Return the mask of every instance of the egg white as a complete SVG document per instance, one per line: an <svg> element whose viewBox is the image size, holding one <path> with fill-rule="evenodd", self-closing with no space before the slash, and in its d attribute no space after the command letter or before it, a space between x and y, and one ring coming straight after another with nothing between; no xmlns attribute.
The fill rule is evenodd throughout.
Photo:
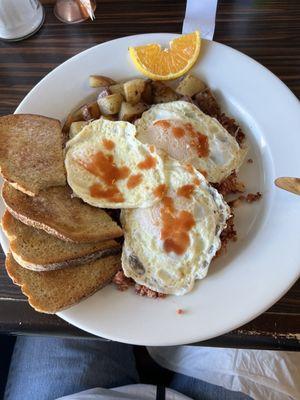
<svg viewBox="0 0 300 400"><path fill-rule="evenodd" d="M238 170L244 160L246 153L246 149L241 149L238 143L216 119L205 114L195 105L185 101L175 101L173 102L154 105L147 111L143 113L140 119L136 121L137 133L137 137L141 142L155 145L158 148L165 151L172 157L184 163L189 163L200 171L205 171L208 181L214 183L221 182L233 172ZM181 138L177 138L169 132L165 133L160 130L155 128L153 124L160 120L170 120L176 123L190 123L196 131L208 136L209 150L209 155L205 157L199 157L195 148L191 144L191 138L187 135Z"/></svg>
<svg viewBox="0 0 300 400"><path fill-rule="evenodd" d="M220 234L226 225L226 221L230 215L230 209L218 192L208 184L203 175L193 168L188 169L177 161L166 156L165 165L166 182L168 186L167 196L171 197L177 210L189 211L193 216L196 223L189 232L190 243L184 254L178 255L173 252L166 252L161 237L162 224L160 214L162 203L157 203L151 207L142 209L121 210L121 221L124 231L125 239L122 256L122 265L125 275L132 278L139 284L144 285L153 290L167 294L183 295L191 290L196 279L201 279L205 277L210 263L216 252L220 247ZM177 190L184 185L193 183L196 177L201 183L196 186L190 199L177 195Z"/></svg>
<svg viewBox="0 0 300 400"><path fill-rule="evenodd" d="M87 203L97 207L106 208L121 208L148 207L159 200L153 193L153 188L165 182L165 176L164 172L163 161L159 155L155 150L150 151L149 145L142 143L135 138L136 130L135 126L127 122L121 121L111 121L101 118L84 127L74 138L67 142L65 158L65 162L68 183L73 190L75 194ZM95 197L91 196L90 189L92 185L98 184L105 188L105 182L100 178L88 171L79 161L89 162L92 156L99 151L104 152L105 154L113 156L115 165L119 168L125 166L129 168L131 175L142 174L143 178L141 183L130 190L127 186L128 179L117 180L116 185L124 198L124 202L113 202L108 199ZM139 169L138 164L143 161L149 156L156 158L156 166L150 169ZM109 151L103 147L103 139L114 141L115 148Z"/></svg>

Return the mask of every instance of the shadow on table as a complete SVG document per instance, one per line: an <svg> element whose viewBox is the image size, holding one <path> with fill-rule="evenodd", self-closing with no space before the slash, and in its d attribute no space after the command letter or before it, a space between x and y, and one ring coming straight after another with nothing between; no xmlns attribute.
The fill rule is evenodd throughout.
<svg viewBox="0 0 300 400"><path fill-rule="evenodd" d="M0 335L0 399L2 399L4 395L4 392L8 373L10 362L11 357L13 350L16 338L12 336L4 335Z"/></svg>

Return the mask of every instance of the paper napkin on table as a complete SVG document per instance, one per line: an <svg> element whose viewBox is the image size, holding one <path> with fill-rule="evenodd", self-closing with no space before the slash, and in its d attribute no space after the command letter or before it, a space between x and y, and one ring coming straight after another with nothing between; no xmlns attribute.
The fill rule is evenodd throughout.
<svg viewBox="0 0 300 400"><path fill-rule="evenodd" d="M215 23L217 4L218 0L187 0L186 10L185 17L183 24L183 33L189 33L199 29L202 38L212 40L214 33L215 27Z"/></svg>

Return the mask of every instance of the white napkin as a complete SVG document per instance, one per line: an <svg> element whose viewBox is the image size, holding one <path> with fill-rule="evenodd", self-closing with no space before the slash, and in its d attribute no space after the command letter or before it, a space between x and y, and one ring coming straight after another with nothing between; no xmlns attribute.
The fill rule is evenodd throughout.
<svg viewBox="0 0 300 400"><path fill-rule="evenodd" d="M185 17L183 24L183 33L189 33L199 29L202 38L212 40L214 34L215 26L215 21L217 5L218 0L187 0L186 10Z"/></svg>
<svg viewBox="0 0 300 400"><path fill-rule="evenodd" d="M300 400L300 353L296 352L232 349L189 346L176 346L172 347L147 347L152 358L160 365L170 370L208 382L212 384L221 386L227 389L244 393L256 400Z"/></svg>

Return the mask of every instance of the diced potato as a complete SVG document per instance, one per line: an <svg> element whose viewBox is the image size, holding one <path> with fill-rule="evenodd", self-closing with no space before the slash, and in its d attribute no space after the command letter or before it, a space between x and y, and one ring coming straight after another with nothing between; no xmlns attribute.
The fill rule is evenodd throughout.
<svg viewBox="0 0 300 400"><path fill-rule="evenodd" d="M177 100L178 100L179 96L172 88L167 86L163 83L159 81L153 81L151 84L153 92L153 104L171 102Z"/></svg>
<svg viewBox="0 0 300 400"><path fill-rule="evenodd" d="M124 84L122 83L119 83L109 86L109 91L110 89L111 93L117 93L121 94L125 99Z"/></svg>
<svg viewBox="0 0 300 400"><path fill-rule="evenodd" d="M176 92L184 96L188 96L191 97L200 92L206 88L206 85L198 78L192 75L186 75L183 79L178 85L176 89Z"/></svg>
<svg viewBox="0 0 300 400"><path fill-rule="evenodd" d="M76 121L71 124L69 132L69 138L71 139L79 133L83 128L85 126L90 122L86 121Z"/></svg>
<svg viewBox="0 0 300 400"><path fill-rule="evenodd" d="M112 79L111 78L99 75L90 75L89 80L89 86L95 88L105 86L109 86L115 84L115 81Z"/></svg>
<svg viewBox="0 0 300 400"><path fill-rule="evenodd" d="M67 118L63 126L62 131L68 135L70 127L73 122L75 122L75 119L74 119L72 114L69 114L67 117Z"/></svg>
<svg viewBox="0 0 300 400"><path fill-rule="evenodd" d="M81 110L83 118L83 120L88 121L92 119L99 119L101 114L99 107L96 101L92 103L87 104L83 106L82 106L80 110Z"/></svg>
<svg viewBox="0 0 300 400"><path fill-rule="evenodd" d="M83 121L88 121L92 119L96 119L100 118L100 111L97 102L91 102L93 103L86 104L80 107L80 108L69 114L67 118L63 127L63 132L68 133L71 125L74 122L80 121L85 120Z"/></svg>
<svg viewBox="0 0 300 400"><path fill-rule="evenodd" d="M110 87L102 87L98 95L98 99L104 97L108 96L108 95L112 94L109 88Z"/></svg>
<svg viewBox="0 0 300 400"><path fill-rule="evenodd" d="M146 103L148 104L152 104L153 102L153 96L151 83L148 81L149 82L145 82L145 86L143 91L141 95L141 100Z"/></svg>
<svg viewBox="0 0 300 400"><path fill-rule="evenodd" d="M117 114L120 110L123 99L122 95L118 93L114 93L105 97L101 97L97 100L99 108L102 114L109 115L113 114Z"/></svg>
<svg viewBox="0 0 300 400"><path fill-rule="evenodd" d="M134 105L140 102L142 93L143 93L145 86L145 80L143 79L133 79L135 80L131 80L124 83L124 88L125 98L126 102L127 102Z"/></svg>
<svg viewBox="0 0 300 400"><path fill-rule="evenodd" d="M116 121L118 120L118 116L117 114L115 115L103 115L102 118L108 120L112 121Z"/></svg>
<svg viewBox="0 0 300 400"><path fill-rule="evenodd" d="M121 105L121 108L119 114L119 120L130 121L134 120L135 118L140 116L148 107L149 106L144 103L138 103L134 105L131 104L123 101Z"/></svg>

